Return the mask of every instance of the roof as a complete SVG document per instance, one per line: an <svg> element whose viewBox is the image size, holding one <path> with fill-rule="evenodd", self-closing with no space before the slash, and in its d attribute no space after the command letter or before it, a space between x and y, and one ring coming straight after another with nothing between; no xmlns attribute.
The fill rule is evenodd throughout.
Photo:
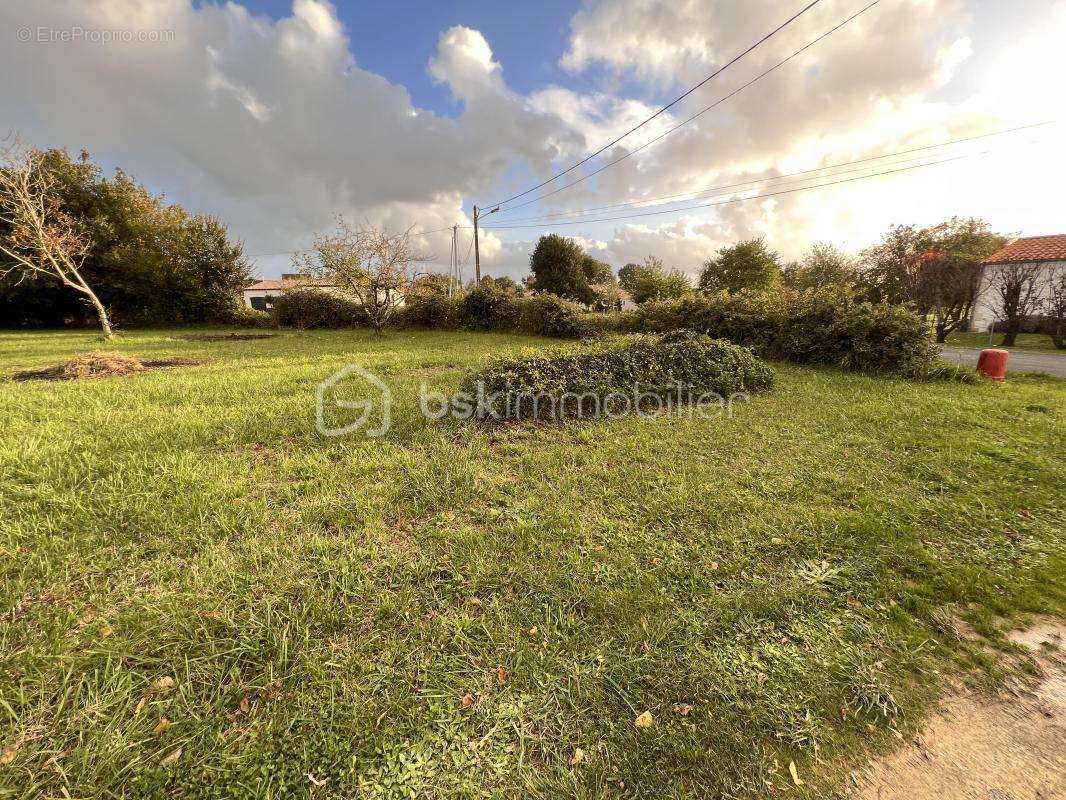
<svg viewBox="0 0 1066 800"><path fill-rule="evenodd" d="M995 252L982 263L987 265L996 264L1054 261L1066 261L1066 234L1021 238Z"/></svg>
<svg viewBox="0 0 1066 800"><path fill-rule="evenodd" d="M330 279L308 279L276 279L260 280L244 287L242 291L280 290L301 287L333 287L337 284Z"/></svg>

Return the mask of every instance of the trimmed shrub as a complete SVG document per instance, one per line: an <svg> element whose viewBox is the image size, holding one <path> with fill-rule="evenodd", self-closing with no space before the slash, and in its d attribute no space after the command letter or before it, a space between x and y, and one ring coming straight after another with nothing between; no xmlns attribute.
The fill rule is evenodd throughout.
<svg viewBox="0 0 1066 800"><path fill-rule="evenodd" d="M274 299L272 313L275 325L306 329L337 328L364 326L370 324L360 304L350 299L328 292L310 289L293 289Z"/></svg>
<svg viewBox="0 0 1066 800"><path fill-rule="evenodd" d="M519 305L514 297L487 283L481 283L470 290L462 300L462 318L465 326L478 330L512 330L516 327L519 317Z"/></svg>
<svg viewBox="0 0 1066 800"><path fill-rule="evenodd" d="M271 327L274 323L272 315L267 312L249 308L241 301L237 302L214 322L220 323L237 327L250 328L260 328Z"/></svg>
<svg viewBox="0 0 1066 800"><path fill-rule="evenodd" d="M606 348L590 349L570 355L536 357L499 361L465 379L459 390L468 396L485 398L477 417L508 419L536 418L558 420L568 416L623 412L642 402L656 401L658 408L669 398L692 402L712 397L723 402L736 394L768 391L773 386L774 372L747 349L689 331L676 331L658 337L634 336Z"/></svg>
<svg viewBox="0 0 1066 800"><path fill-rule="evenodd" d="M846 294L833 290L808 290L801 293L787 292L776 294L743 293L688 297L674 302L648 304L632 313L626 323L628 330L653 331L687 328L749 347L761 356L804 364L830 364L854 371L894 373L918 377L929 369L937 358L936 348L922 319L906 307L858 302Z"/></svg>
<svg viewBox="0 0 1066 800"><path fill-rule="evenodd" d="M539 294L520 301L519 314L519 326L522 331L532 334L560 338L579 338L589 330L584 321L580 307L551 294Z"/></svg>
<svg viewBox="0 0 1066 800"><path fill-rule="evenodd" d="M435 329L454 329L460 326L463 314L462 300L455 298L450 298L441 293L431 292L430 293L409 295L404 306L397 312L397 323L402 326Z"/></svg>

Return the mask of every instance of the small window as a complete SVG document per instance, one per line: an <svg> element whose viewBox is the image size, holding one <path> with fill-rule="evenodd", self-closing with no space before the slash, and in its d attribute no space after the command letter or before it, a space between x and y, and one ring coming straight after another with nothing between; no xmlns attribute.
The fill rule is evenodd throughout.
<svg viewBox="0 0 1066 800"><path fill-rule="evenodd" d="M256 310L264 311L268 310L267 297L252 297L250 300L251 307Z"/></svg>

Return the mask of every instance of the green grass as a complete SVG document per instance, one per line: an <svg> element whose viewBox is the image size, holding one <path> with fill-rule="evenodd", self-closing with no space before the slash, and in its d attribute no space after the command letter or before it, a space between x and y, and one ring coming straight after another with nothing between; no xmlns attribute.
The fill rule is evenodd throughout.
<svg viewBox="0 0 1066 800"><path fill-rule="evenodd" d="M114 347L143 357L194 357L204 364L119 378L0 385L0 793L5 796L140 797L763 797L774 787L791 797L823 797L867 748L887 747L913 726L954 673L997 667L950 632L953 614L963 613L992 631L994 618L1032 609L1062 614L1066 383L1029 378L980 385L920 384L777 364L778 387L718 421L665 418L488 428L425 420L417 413L419 381L452 390L466 371L491 355L551 344L527 337L452 333L285 333L272 340L225 343L175 342L172 332L133 332ZM312 423L318 381L352 361L385 375L395 388L394 428L382 439L319 437ZM47 365L100 345L90 333L0 334L0 373ZM647 709L656 723L639 731L632 720ZM793 760L805 785L793 786L788 767Z"/></svg>
<svg viewBox="0 0 1066 800"><path fill-rule="evenodd" d="M1002 334L993 334L990 342L988 332L954 332L948 336L947 344L952 346L977 348L1000 347L1003 338ZM1056 349L1050 336L1042 334L1023 334L1018 334L1015 345L1007 348L1009 350L1024 350L1054 352L1062 353L1066 351Z"/></svg>

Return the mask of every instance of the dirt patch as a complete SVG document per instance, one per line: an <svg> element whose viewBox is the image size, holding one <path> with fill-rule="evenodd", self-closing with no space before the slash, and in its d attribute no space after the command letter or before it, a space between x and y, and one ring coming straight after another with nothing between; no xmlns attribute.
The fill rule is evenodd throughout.
<svg viewBox="0 0 1066 800"><path fill-rule="evenodd" d="M192 360L179 358L142 360L119 352L94 352L78 356L65 363L40 369L17 372L10 377L15 381L25 381L36 380L55 381L72 380L97 377L120 376L137 373L152 369L191 365L200 363Z"/></svg>
<svg viewBox="0 0 1066 800"><path fill-rule="evenodd" d="M274 338L278 334L270 333L248 333L208 334L184 334L173 337L175 339L189 341L218 342L216 341L237 341L256 340Z"/></svg>
<svg viewBox="0 0 1066 800"><path fill-rule="evenodd" d="M994 700L959 694L945 701L936 717L929 721L911 744L852 776L855 785L848 795L863 800L1043 800L1066 799L1066 624L1045 617L1009 638L1027 650L1044 673L1035 686L1013 687L1009 696Z"/></svg>

